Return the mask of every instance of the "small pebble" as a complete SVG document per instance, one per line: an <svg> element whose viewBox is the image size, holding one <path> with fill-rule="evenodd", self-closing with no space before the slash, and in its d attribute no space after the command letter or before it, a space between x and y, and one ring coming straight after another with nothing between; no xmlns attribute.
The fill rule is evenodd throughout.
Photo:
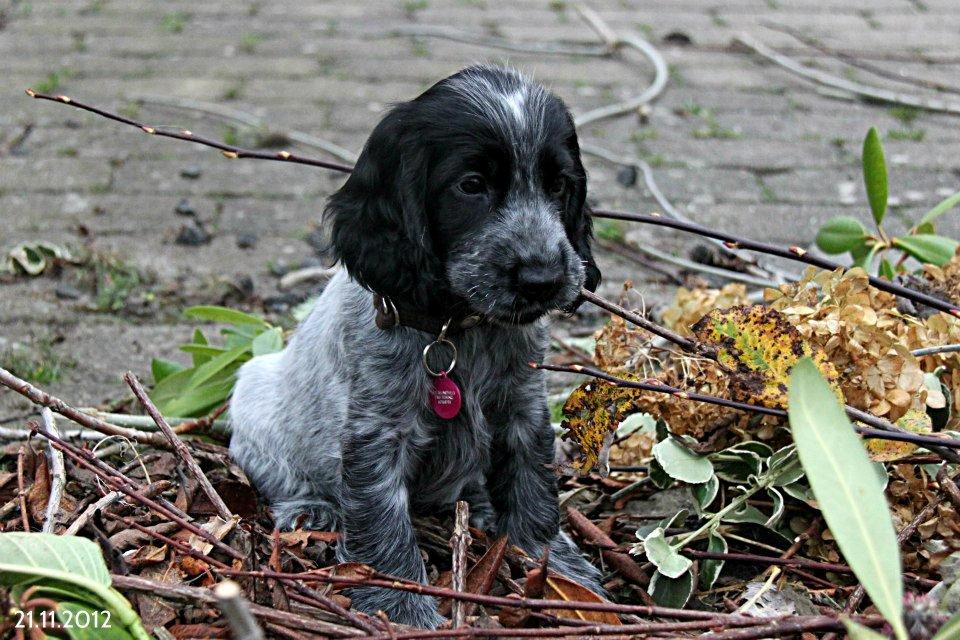
<svg viewBox="0 0 960 640"><path fill-rule="evenodd" d="M198 165L193 164L185 167L180 171L180 176L186 179L198 179L202 174L202 168Z"/></svg>
<svg viewBox="0 0 960 640"><path fill-rule="evenodd" d="M196 211L190 203L188 199L184 198L176 205L175 209L175 213L182 216L192 217L196 216Z"/></svg>
<svg viewBox="0 0 960 640"><path fill-rule="evenodd" d="M198 222L194 222L182 225L175 240L176 244L187 246L200 246L209 243L211 239L210 233Z"/></svg>
<svg viewBox="0 0 960 640"><path fill-rule="evenodd" d="M256 247L258 240L257 235L252 233L242 233L236 236L236 244L238 248L244 249L248 249Z"/></svg>
<svg viewBox="0 0 960 640"><path fill-rule="evenodd" d="M634 186L637 181L637 168L632 165L621 167L617 174L617 182L624 187L628 188Z"/></svg>
<svg viewBox="0 0 960 640"><path fill-rule="evenodd" d="M63 300L74 300L78 299L82 296L82 292L71 284L65 283L61 283L56 286L55 293L56 297Z"/></svg>

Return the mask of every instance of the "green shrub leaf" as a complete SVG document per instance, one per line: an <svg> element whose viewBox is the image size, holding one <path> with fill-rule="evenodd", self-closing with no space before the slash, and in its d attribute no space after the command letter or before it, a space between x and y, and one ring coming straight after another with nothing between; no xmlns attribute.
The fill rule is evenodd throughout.
<svg viewBox="0 0 960 640"><path fill-rule="evenodd" d="M816 245L827 254L838 254L853 250L864 244L864 239L868 235L868 231L860 221L850 216L838 216L825 223L819 230L816 237Z"/></svg>
<svg viewBox="0 0 960 640"><path fill-rule="evenodd" d="M685 606L693 591L693 579L690 570L675 578L670 578L657 570L652 578L648 588L648 592L656 603L661 606L675 608L681 608Z"/></svg>
<svg viewBox="0 0 960 640"><path fill-rule="evenodd" d="M874 221L879 226L885 217L888 201L888 180L883 148L876 128L871 127L864 141L862 159L864 179L868 199Z"/></svg>
<svg viewBox="0 0 960 640"><path fill-rule="evenodd" d="M723 560L706 559L701 562L699 579L701 588L707 590L712 588L719 576L723 568L724 564ZM708 532L708 542L707 551L714 553L727 553L728 547L726 540L715 529Z"/></svg>
<svg viewBox="0 0 960 640"><path fill-rule="evenodd" d="M915 228L918 230L926 225L932 225L934 220L948 211L960 204L960 192L957 192L940 202L923 216L917 224Z"/></svg>
<svg viewBox="0 0 960 640"><path fill-rule="evenodd" d="M17 593L30 586L38 586L37 594L70 604L66 606L93 608L97 610L110 610L112 618L111 623L126 633L111 634L110 638L133 638L137 640L149 640L149 636L129 602L118 592L111 587L111 578L98 546L85 538L38 533L11 532L0 534L0 584Z"/></svg>
<svg viewBox="0 0 960 640"><path fill-rule="evenodd" d="M691 560L681 555L669 545L665 538L665 530L661 527L656 527L644 540L644 549L648 558L657 568L659 572L670 578L676 578L688 571L692 564Z"/></svg>
<svg viewBox="0 0 960 640"><path fill-rule="evenodd" d="M886 640L886 636L874 631L851 620L847 619L842 620L850 640Z"/></svg>
<svg viewBox="0 0 960 640"><path fill-rule="evenodd" d="M669 437L653 446L653 455L664 471L673 478L691 484L699 484L707 482L714 474L712 464L708 459L693 452L679 443L673 438Z"/></svg>
<svg viewBox="0 0 960 640"><path fill-rule="evenodd" d="M921 262L942 266L951 260L955 253L959 243L951 238L930 234L916 234L893 239L893 244Z"/></svg>
<svg viewBox="0 0 960 640"><path fill-rule="evenodd" d="M164 359L154 358L151 362L151 371L155 384L158 383L169 376L184 370L184 366L178 363Z"/></svg>
<svg viewBox="0 0 960 640"><path fill-rule="evenodd" d="M192 318L235 325L249 325L269 328L269 324L261 318L231 308L216 306L193 306L184 310L185 315Z"/></svg>
<svg viewBox="0 0 960 640"><path fill-rule="evenodd" d="M264 355L281 351L283 348L283 342L282 331L280 327L274 327L258 335L252 342L252 352L254 356Z"/></svg>
<svg viewBox="0 0 960 640"><path fill-rule="evenodd" d="M898 639L905 640L907 636L902 619L903 597L901 557L888 506L875 471L860 441L836 397L811 360L804 358L794 368L790 376L788 416L800 459L826 522L844 557L878 609L892 626Z"/></svg>

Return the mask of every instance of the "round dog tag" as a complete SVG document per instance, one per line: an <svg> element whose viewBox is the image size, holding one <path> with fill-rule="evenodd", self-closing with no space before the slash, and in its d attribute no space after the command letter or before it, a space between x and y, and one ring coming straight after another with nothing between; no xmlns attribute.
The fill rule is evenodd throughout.
<svg viewBox="0 0 960 640"><path fill-rule="evenodd" d="M431 407L439 417L448 420L454 418L459 414L462 402L460 389L456 383L448 377L445 371L441 371L434 379L430 394Z"/></svg>

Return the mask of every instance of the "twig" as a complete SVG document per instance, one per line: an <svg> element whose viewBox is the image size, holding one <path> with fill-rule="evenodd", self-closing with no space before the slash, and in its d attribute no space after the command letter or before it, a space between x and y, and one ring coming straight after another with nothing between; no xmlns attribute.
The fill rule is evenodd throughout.
<svg viewBox="0 0 960 640"><path fill-rule="evenodd" d="M163 435L158 433L147 433L132 429L122 428L86 414L70 406L60 399L53 396L14 375L6 369L0 368L0 384L22 395L30 400L35 404L45 407L75 422L93 430L108 435L125 437L131 440L167 449L169 445Z"/></svg>
<svg viewBox="0 0 960 640"><path fill-rule="evenodd" d="M50 491L41 532L48 533L53 533L58 519L66 479L66 475L63 454L52 446L48 439L47 446L48 467L50 472ZM45 430L50 433L59 434L52 412L49 408L43 407L40 413L42 422Z"/></svg>
<svg viewBox="0 0 960 640"><path fill-rule="evenodd" d="M799 76L816 83L856 95L865 100L882 103L903 105L925 110L960 115L960 103L947 101L940 99L892 91L867 85L805 66L791 58L775 51L745 33L736 36L737 41L766 59Z"/></svg>
<svg viewBox="0 0 960 640"><path fill-rule="evenodd" d="M30 532L29 516L27 509L24 469L24 460L27 453L27 449L26 445L21 445L18 450L17 461L17 473L18 495L19 504L21 515L21 524L24 532Z"/></svg>
<svg viewBox="0 0 960 640"><path fill-rule="evenodd" d="M762 23L767 28L784 33L791 36L806 45L828 56L836 58L849 65L863 70L878 76L901 83L942 92L960 95L960 89L936 81L908 76L890 71L884 68L858 58L846 52L827 47L814 38L809 37L797 30L784 25L769 23Z"/></svg>
<svg viewBox="0 0 960 640"><path fill-rule="evenodd" d="M811 254L802 248L795 246L785 248L744 238L739 238L731 234L710 229L694 223L684 222L659 215L649 215L614 211L601 209L592 211L594 216L605 218L624 220L666 227L720 240L732 246L771 255L833 271L839 269L848 270L843 265ZM892 294L936 309L960 318L960 308L951 303L935 297L874 276L867 274L870 284L876 288Z"/></svg>
<svg viewBox="0 0 960 640"><path fill-rule="evenodd" d="M216 604L217 600L213 593L207 589L155 581L135 576L121 576L115 574L111 576L114 587L120 590L129 590L148 593L152 595L181 600L200 602L211 605ZM281 625L340 637L360 636L365 634L362 631L314 617L309 617L256 604L250 604L250 611L261 620L274 622Z"/></svg>
<svg viewBox="0 0 960 640"><path fill-rule="evenodd" d="M224 435L228 433L228 422L219 418L227 410L227 404L225 403L205 416L198 418L166 417L167 422L177 434L191 433L196 431L209 432L219 435ZM156 425L150 416L105 412L92 407L81 407L77 410L88 415L121 427L131 427L148 431L156 430Z"/></svg>
<svg viewBox="0 0 960 640"><path fill-rule="evenodd" d="M87 506L84 510L67 528L62 535L75 535L83 528L86 523L95 513L103 510L120 500L123 494L118 491L111 491L95 502ZM143 490L144 495L151 498L172 486L172 482L165 480L161 480L146 486Z"/></svg>
<svg viewBox="0 0 960 640"><path fill-rule="evenodd" d="M150 399L142 385L132 372L128 372L124 375L124 379L138 400L156 424L158 428L166 437L188 469L197 481L201 489L208 498L220 517L226 521L232 520L234 516L207 478L187 447L167 423L158 409Z"/></svg>
<svg viewBox="0 0 960 640"><path fill-rule="evenodd" d="M203 539L232 558L243 561L245 556L220 540L210 532L189 521L185 514L178 513L176 509L162 504L146 496L131 479L105 464L87 451L75 447L69 443L51 434L35 429L35 433L51 440L52 444L79 465L91 471L114 489L119 491L158 514L169 519Z"/></svg>
<svg viewBox="0 0 960 640"><path fill-rule="evenodd" d="M177 98L154 95L132 95L132 100L139 104L153 104L170 108L198 112L230 120L245 126L253 128L264 128L268 124L261 118L249 113L218 104L183 98ZM353 163L358 158L356 154L334 143L300 131L278 131L270 129L272 133L303 145L321 150L345 162Z"/></svg>
<svg viewBox="0 0 960 640"><path fill-rule="evenodd" d="M568 506L567 511L567 518L569 525L581 535L585 541L600 548L603 559L622 576L627 580L635 584L645 587L649 584L649 577L628 554L616 550L616 544L605 533L578 510Z"/></svg>
<svg viewBox="0 0 960 640"><path fill-rule="evenodd" d="M947 345L942 345L920 348L911 351L911 354L916 357L920 357L939 354L960 352L960 344L945 344Z"/></svg>
<svg viewBox="0 0 960 640"><path fill-rule="evenodd" d="M651 321L613 302L601 297L586 289L581 289L581 296L587 301L595 305L623 318L655 335L659 336L679 346L685 351L705 357L711 357L710 351L697 343Z"/></svg>
<svg viewBox="0 0 960 640"><path fill-rule="evenodd" d="M452 589L463 594L466 590L466 578L469 546L472 540L469 530L469 504L464 501L457 501L455 507L455 519L452 537L450 541L452 550ZM452 628L458 628L464 626L466 617L465 603L460 600L452 600Z"/></svg>
<svg viewBox="0 0 960 640"><path fill-rule="evenodd" d="M29 89L25 93L33 98L68 104L75 107L124 124L135 127L148 134L192 142L220 150L225 157L233 159L240 158L249 158L315 166L342 172L350 172L352 168L343 164L305 157L285 151L267 152L245 149L197 135L188 130L172 131L146 125L131 119L75 100L65 95L49 95Z"/></svg>
<svg viewBox="0 0 960 640"><path fill-rule="evenodd" d="M328 280L338 271L338 267L328 267L314 266L295 270L287 273L279 280L278 287L282 290L287 290L303 282L322 280Z"/></svg>
<svg viewBox="0 0 960 640"><path fill-rule="evenodd" d="M107 519L114 520L119 522L159 541L172 547L184 555L192 557L202 561L207 564L212 568L218 568L222 569L229 568L227 564L195 549L185 542L170 537L154 529L144 526L132 519L107 512L103 513Z"/></svg>
<svg viewBox="0 0 960 640"><path fill-rule="evenodd" d="M785 418L789 415L782 409L750 404L718 397L680 389L661 382L637 381L621 378L595 368L581 365L558 365L535 363L529 363L530 367L558 372L582 374L604 380L618 386L671 395L682 399L699 401L738 410ZM860 410L847 406L846 411L851 418L877 427L870 428L853 425L857 432L864 437L913 443L933 450L946 448L953 449L960 449L960 440L944 438L934 436L903 431L894 424ZM952 452L947 455L956 457Z"/></svg>
<svg viewBox="0 0 960 640"><path fill-rule="evenodd" d="M600 36L610 48L615 49L626 46L639 52L649 60L654 68L654 78L650 85L639 94L623 102L598 108L575 117L574 122L577 127L582 127L600 120L633 112L656 99L663 92L669 78L669 69L663 57L655 47L645 40L634 34L621 35L616 33L590 8L577 4L575 8L581 16Z"/></svg>
<svg viewBox="0 0 960 640"><path fill-rule="evenodd" d="M550 42L518 42L504 38L479 36L442 25L400 25L383 34L368 34L376 39L386 36L400 37L404 36L437 38L479 46L525 53L572 56L609 57L611 53L609 47L586 43L572 42L568 43Z"/></svg>
<svg viewBox="0 0 960 640"><path fill-rule="evenodd" d="M240 586L232 580L225 580L214 587L213 592L219 607L223 613L231 630L232 637L236 640L263 640L265 636L250 610L249 605L243 597Z"/></svg>

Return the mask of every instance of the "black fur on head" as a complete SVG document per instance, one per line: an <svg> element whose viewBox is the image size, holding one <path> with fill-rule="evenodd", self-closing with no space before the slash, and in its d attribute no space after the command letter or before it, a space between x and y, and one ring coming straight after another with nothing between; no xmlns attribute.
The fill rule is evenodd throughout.
<svg viewBox="0 0 960 640"><path fill-rule="evenodd" d="M594 291L601 277L591 253L591 218L585 204L586 180L572 117L560 99L513 71L492 67L470 67L436 84L414 100L395 106L372 132L350 178L329 201L324 215L332 222L331 244L353 278L370 290L436 315L481 312L496 321L518 323L531 321L552 309L575 309L581 285Z"/></svg>

